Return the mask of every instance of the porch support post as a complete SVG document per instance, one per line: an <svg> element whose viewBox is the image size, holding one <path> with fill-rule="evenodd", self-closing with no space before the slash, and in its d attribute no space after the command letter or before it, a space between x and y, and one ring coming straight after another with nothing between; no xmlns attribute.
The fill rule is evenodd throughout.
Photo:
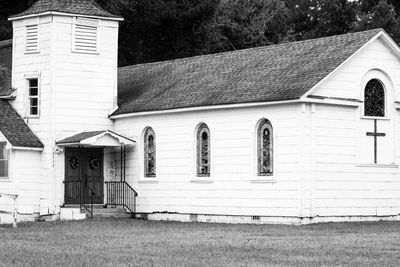
<svg viewBox="0 0 400 267"><path fill-rule="evenodd" d="M123 181L123 149L121 145L120 152L120 181Z"/></svg>

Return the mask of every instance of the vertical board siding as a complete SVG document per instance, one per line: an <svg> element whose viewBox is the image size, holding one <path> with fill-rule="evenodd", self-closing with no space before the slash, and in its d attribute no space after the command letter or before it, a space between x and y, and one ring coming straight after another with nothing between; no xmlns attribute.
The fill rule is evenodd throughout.
<svg viewBox="0 0 400 267"><path fill-rule="evenodd" d="M227 110L201 111L194 113L184 113L125 118L116 120L115 130L138 141L135 147L127 156L127 179L139 193L138 206L138 212L167 212L243 215L282 216L297 216L298 206L298 149L298 121L298 109L297 105ZM256 131L258 122L261 118L266 118L271 121L275 133L274 146L275 155L274 162L274 176L261 178L274 179L277 183L252 183L257 177ZM195 177L196 171L195 159L196 151L196 128L200 122L206 123L210 129L211 143L211 175L210 180L203 180ZM148 126L152 127L156 135L157 175L156 179L147 179L143 177L143 147L142 132Z"/></svg>

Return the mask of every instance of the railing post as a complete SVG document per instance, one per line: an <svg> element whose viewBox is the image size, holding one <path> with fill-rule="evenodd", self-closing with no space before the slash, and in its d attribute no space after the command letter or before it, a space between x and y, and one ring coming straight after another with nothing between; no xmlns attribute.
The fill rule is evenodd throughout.
<svg viewBox="0 0 400 267"><path fill-rule="evenodd" d="M13 199L13 228L17 228L17 196L14 196Z"/></svg>

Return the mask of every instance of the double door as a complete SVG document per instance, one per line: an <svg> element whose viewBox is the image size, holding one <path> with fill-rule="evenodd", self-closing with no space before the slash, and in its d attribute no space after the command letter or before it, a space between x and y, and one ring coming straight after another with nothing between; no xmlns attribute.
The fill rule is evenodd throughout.
<svg viewBox="0 0 400 267"><path fill-rule="evenodd" d="M104 186L103 163L104 158L103 156L103 148L65 148L65 204L89 204L92 200L94 204L103 204L104 200Z"/></svg>

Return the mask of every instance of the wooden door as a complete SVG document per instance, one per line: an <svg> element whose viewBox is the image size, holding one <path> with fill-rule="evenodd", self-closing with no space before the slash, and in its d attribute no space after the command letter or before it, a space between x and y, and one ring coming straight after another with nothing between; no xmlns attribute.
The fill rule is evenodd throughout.
<svg viewBox="0 0 400 267"><path fill-rule="evenodd" d="M90 190L94 192L93 199L93 204L103 204L104 200L103 191L104 186L103 167L103 149L99 148L88 148L84 150L83 157L82 172L82 176L86 186L88 190L85 190L86 194L89 194L87 199L90 199Z"/></svg>
<svg viewBox="0 0 400 267"><path fill-rule="evenodd" d="M100 148L65 148L65 204L80 204L82 202L90 203L91 192L94 192L93 199L93 204L103 204L104 200L104 193L103 189L104 187L103 164L103 150Z"/></svg>

